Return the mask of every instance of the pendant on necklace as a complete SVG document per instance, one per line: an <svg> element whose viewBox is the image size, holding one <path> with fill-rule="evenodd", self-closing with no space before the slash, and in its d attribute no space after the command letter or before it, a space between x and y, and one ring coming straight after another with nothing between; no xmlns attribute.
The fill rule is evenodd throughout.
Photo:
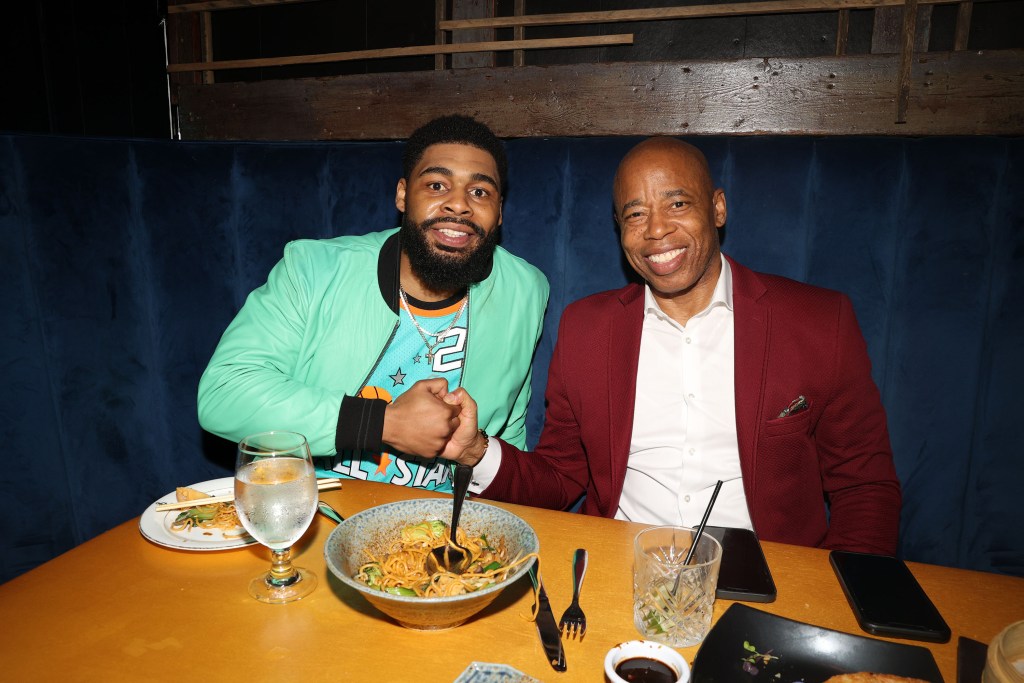
<svg viewBox="0 0 1024 683"><path fill-rule="evenodd" d="M427 351L425 355L428 364L432 364L435 355L435 351L442 342L444 338L444 333L437 335L433 335L437 339L436 343L432 345L428 342L426 337L424 337L424 341Z"/></svg>
<svg viewBox="0 0 1024 683"><path fill-rule="evenodd" d="M428 365L432 364L433 360L435 356L435 351L438 344L432 345L425 342L426 350L425 357Z"/></svg>

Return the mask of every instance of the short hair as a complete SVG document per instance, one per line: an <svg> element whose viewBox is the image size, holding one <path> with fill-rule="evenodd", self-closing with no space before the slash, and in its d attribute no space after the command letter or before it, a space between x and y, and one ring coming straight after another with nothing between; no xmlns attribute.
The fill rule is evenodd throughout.
<svg viewBox="0 0 1024 683"><path fill-rule="evenodd" d="M413 169L420 161L426 149L431 145L448 143L469 145L480 149L490 154L494 160L498 170L500 189L503 196L506 195L508 162L504 146L500 139L484 124L471 117L462 115L449 115L434 119L415 130L409 138L403 154L403 173L406 180L410 182Z"/></svg>

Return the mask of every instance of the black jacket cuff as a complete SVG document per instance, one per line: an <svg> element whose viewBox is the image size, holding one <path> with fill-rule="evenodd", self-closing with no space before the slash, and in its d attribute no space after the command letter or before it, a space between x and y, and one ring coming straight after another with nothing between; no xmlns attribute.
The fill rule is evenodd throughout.
<svg viewBox="0 0 1024 683"><path fill-rule="evenodd" d="M388 402L381 399L372 399L349 396L344 396L340 407L335 443L338 454L350 450L365 450L378 453L383 450L383 431L385 412Z"/></svg>

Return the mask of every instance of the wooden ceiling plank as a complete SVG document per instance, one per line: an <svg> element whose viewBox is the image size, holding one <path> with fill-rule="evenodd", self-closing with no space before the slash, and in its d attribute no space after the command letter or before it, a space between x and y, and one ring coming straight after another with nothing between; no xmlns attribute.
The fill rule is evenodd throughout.
<svg viewBox="0 0 1024 683"><path fill-rule="evenodd" d="M762 1L696 5L661 8L542 14L498 17L483 19L450 20L439 22L439 29L448 31L464 29L493 28L508 28L518 26L542 26L620 22L635 22L743 15L775 14L797 12L822 12L846 9L866 9L903 6L905 0L764 0ZM954 4L960 0L918 0L921 5ZM1001 0L974 0L996 2Z"/></svg>
<svg viewBox="0 0 1024 683"><path fill-rule="evenodd" d="M232 69L310 64L410 56L527 49L539 49L633 44L633 34L611 34L613 35L498 41L485 41L457 44L429 45L388 48L317 54L178 64L169 64L166 70L170 73L175 73L204 70Z"/></svg>

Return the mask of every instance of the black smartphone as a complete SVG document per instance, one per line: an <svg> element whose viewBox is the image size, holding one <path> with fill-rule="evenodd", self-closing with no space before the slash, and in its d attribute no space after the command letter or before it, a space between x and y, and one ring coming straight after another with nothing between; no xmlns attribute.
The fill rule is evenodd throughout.
<svg viewBox="0 0 1024 683"><path fill-rule="evenodd" d="M705 526L704 533L711 535L721 543L723 551L716 591L716 597L726 599L749 602L773 602L776 598L776 588L759 541L753 531L747 529L726 527Z"/></svg>
<svg viewBox="0 0 1024 683"><path fill-rule="evenodd" d="M830 561L861 628L869 634L942 643L948 642L951 636L950 629L937 609L902 560L891 556L832 550L830 554Z"/></svg>

